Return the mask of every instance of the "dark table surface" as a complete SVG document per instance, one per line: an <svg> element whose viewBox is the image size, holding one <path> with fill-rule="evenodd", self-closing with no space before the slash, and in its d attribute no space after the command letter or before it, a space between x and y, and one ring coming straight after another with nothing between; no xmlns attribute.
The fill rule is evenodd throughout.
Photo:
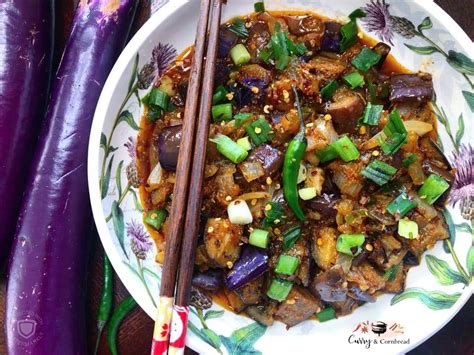
<svg viewBox="0 0 474 355"><path fill-rule="evenodd" d="M474 339L473 334L474 314L474 299L472 297L457 315L440 331L411 352L412 355L445 354L474 354ZM118 334L118 345L120 354L127 355L150 354L150 341L153 329L153 321L138 307L130 313L123 323ZM102 247L97 239L94 246L94 250L90 260L89 294L87 307L89 332L88 340L90 350L94 346L96 339L96 328L95 324L99 297L102 281ZM437 0L436 2L449 14L455 19L473 40L474 32L472 8L472 0ZM67 36L73 12L77 0L62 0L56 2L58 18L56 38L59 45L56 49L56 63L59 60L64 42ZM146 21L150 12L149 4L151 0L140 0L137 18L134 25L134 32ZM4 329L4 306L6 281L0 278L0 328ZM114 300L116 304L129 294L115 274L115 293ZM6 354L4 334L0 331L0 354ZM103 338L99 349L99 354L109 354L105 339ZM188 349L187 355L196 354ZM471 6L465 6L470 2Z"/></svg>

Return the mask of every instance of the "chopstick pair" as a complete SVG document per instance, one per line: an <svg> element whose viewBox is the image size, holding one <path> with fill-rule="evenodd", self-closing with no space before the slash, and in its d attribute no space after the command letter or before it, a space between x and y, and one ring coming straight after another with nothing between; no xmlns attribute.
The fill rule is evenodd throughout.
<svg viewBox="0 0 474 355"><path fill-rule="evenodd" d="M201 0L194 55L191 69L184 116L182 136L169 223L170 227L166 240L165 255L162 273L160 296L154 330L151 355L184 353L189 307L189 299L200 218L203 182L214 80L214 71L217 54L218 34L221 16L222 0ZM204 73L202 71L208 31L209 32Z"/></svg>

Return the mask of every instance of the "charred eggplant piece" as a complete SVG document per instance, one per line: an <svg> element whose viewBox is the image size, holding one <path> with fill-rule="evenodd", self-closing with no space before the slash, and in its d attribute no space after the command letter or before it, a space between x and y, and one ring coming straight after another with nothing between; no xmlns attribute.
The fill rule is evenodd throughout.
<svg viewBox="0 0 474 355"><path fill-rule="evenodd" d="M159 161L163 169L173 171L177 170L176 169L179 153L180 145L182 134L182 125L177 125L164 128L158 138L157 143L158 147Z"/></svg>
<svg viewBox="0 0 474 355"><path fill-rule="evenodd" d="M420 74L403 74L393 75L390 80L390 86L391 86L389 99L393 102L408 102L412 101L419 102L428 102L432 99L434 92L432 79L431 75L419 73Z"/></svg>

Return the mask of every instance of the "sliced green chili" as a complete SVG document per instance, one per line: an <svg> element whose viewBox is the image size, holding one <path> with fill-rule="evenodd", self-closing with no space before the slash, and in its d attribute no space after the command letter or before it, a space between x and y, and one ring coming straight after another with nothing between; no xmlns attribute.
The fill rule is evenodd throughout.
<svg viewBox="0 0 474 355"><path fill-rule="evenodd" d="M290 249L297 241L301 235L301 227L298 225L291 227L283 233L283 248L285 251Z"/></svg>
<svg viewBox="0 0 474 355"><path fill-rule="evenodd" d="M146 214L143 221L152 227L156 230L159 230L166 219L166 218L168 214L166 210L161 208L162 209L157 209L151 210Z"/></svg>

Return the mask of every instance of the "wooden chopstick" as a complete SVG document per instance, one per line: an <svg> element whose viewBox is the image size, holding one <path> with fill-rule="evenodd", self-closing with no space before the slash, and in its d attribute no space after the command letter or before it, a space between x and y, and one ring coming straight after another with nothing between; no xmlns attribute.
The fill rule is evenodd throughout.
<svg viewBox="0 0 474 355"><path fill-rule="evenodd" d="M173 193L173 198L169 220L169 231L166 238L165 255L162 271L160 293L152 345L152 354L162 354L167 352L172 314L173 301L182 237L183 224L185 217L190 172L193 155L196 117L200 95L203 61L211 0L201 0L199 18L195 43L195 50L190 75L183 124L182 137L180 145L180 152L176 172L176 180Z"/></svg>

